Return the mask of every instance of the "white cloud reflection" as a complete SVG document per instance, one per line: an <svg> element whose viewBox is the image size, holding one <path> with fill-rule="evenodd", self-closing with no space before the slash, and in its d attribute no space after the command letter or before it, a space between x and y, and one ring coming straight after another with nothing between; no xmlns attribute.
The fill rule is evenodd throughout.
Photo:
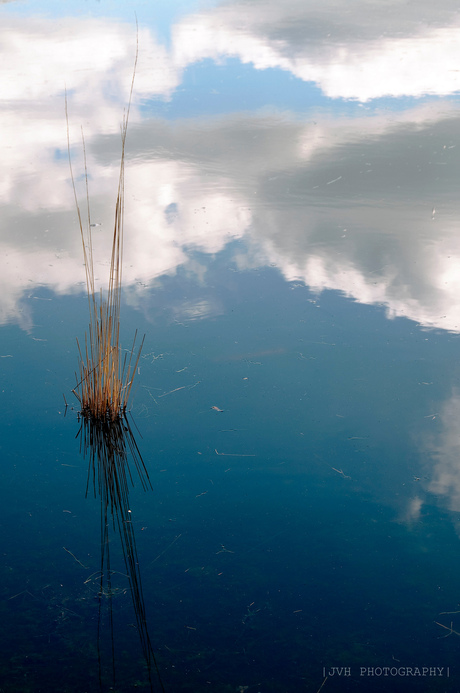
<svg viewBox="0 0 460 693"><path fill-rule="evenodd" d="M444 404L438 418L441 422L441 431L426 445L433 461L432 480L429 485L428 490L442 500L449 510L460 513L460 436L458 425L460 418L460 392L454 390L450 398Z"/></svg>
<svg viewBox="0 0 460 693"><path fill-rule="evenodd" d="M320 115L305 122L285 114L231 115L204 122L183 119L174 123L146 118L133 106L127 145L125 282L142 292L144 285L190 261L190 249L217 254L231 239L248 239L259 262L276 263L287 280L301 280L317 291L334 288L361 302L383 304L391 316L405 316L426 326L460 331L460 245L458 229L460 210L455 184L460 170L457 154L459 119L453 106L441 102L399 113L383 113L355 119ZM29 20L9 18L0 31L5 40L1 45L0 142L2 153L0 236L0 322L15 320L28 324L22 298L39 285L63 294L82 290L83 272L79 237L67 164L63 82L67 85L74 163L77 176L83 174L79 127L82 122L86 138L93 220L99 224L93 235L101 282L106 282L106 262L119 168L121 110L129 90L135 45L134 27L95 19ZM213 50L251 60L252 35L267 48L266 56L291 51L292 70L306 70L300 31L313 10L302 6L260 3L250 7L244 34L249 47L243 56L236 20L237 4L230 4L184 20L176 27L171 54L141 27L136 94L137 101L156 95L168 99L179 84L182 67ZM320 53L326 50L317 18L310 45L318 65L328 69ZM377 41L368 18L352 41ZM218 18L225 39L210 42L210 32ZM441 18L432 21L432 37L442 31ZM208 307L192 306L193 315L205 315ZM347 69L349 51L344 51L340 62ZM234 31L233 49L226 45L230 31ZM414 30L408 13L402 19ZM298 12L299 23L288 20ZM184 41L185 31L196 38Z"/></svg>
<svg viewBox="0 0 460 693"><path fill-rule="evenodd" d="M451 0L430 5L426 2L408 3L403 0L381 3L374 0L350 0L347 4L334 0L317 3L294 0L281 3L276 0L260 0L250 3L237 1L224 3L206 13L198 13L182 20L174 29L174 56L176 64L185 65L207 58L218 60L228 56L237 57L244 63L252 63L257 69L280 68L303 80L317 84L328 97L365 100L386 96L420 96L426 94L444 95L456 92L460 87L460 18L457 4Z"/></svg>

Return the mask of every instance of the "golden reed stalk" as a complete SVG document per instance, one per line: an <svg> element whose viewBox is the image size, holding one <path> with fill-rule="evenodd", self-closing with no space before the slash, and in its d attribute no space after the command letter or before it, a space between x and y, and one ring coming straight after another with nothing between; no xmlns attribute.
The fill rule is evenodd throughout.
<svg viewBox="0 0 460 693"><path fill-rule="evenodd" d="M94 265L85 142L82 129L82 137L86 185L87 221L83 223L76 190L71 160L69 126L66 94L65 103L69 165L81 236L90 316L89 330L85 335L84 347L77 341L80 361L76 387L72 390L79 402L82 415L93 420L106 421L115 421L125 413L144 340L134 356L137 332L130 352L122 357L119 340L120 330L120 313L122 278L123 233L124 211L124 169L126 136L138 56L137 47L127 111L124 113L121 128L121 160L116 203L109 278L106 296L104 296L102 288L98 296L95 287Z"/></svg>

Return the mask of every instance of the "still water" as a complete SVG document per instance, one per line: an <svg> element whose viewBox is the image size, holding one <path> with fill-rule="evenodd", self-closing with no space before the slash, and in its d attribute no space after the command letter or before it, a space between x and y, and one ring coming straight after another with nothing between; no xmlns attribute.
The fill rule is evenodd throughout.
<svg viewBox="0 0 460 693"><path fill-rule="evenodd" d="M455 2L375 4L367 0L306 2L124 2L0 1L0 170L1 560L0 692L5 693L73 693L134 690L185 693L281 693L345 691L460 691L460 368L460 109L460 16ZM121 510L104 511L73 392L78 361L76 337L82 340L89 320L81 242L69 168L65 100L67 95L70 147L79 202L84 214L86 156L97 288L107 285L121 151L120 127L129 98L137 42L139 52L125 153L125 231L121 341L128 351L135 331L146 335L131 401L130 426L146 471L128 454L131 476ZM135 560L129 572L125 553L127 540Z"/></svg>

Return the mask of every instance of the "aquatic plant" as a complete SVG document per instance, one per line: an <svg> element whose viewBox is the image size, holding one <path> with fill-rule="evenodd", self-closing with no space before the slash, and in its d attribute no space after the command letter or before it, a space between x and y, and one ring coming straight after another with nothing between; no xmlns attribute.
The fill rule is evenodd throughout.
<svg viewBox="0 0 460 693"><path fill-rule="evenodd" d="M121 155L112 240L110 267L107 290L96 292L95 281L94 264L85 141L82 133L86 190L86 220L84 224L78 200L71 160L67 96L65 102L69 164L82 244L90 318L89 327L83 346L77 341L79 356L79 375L76 375L77 385L72 391L78 399L82 416L99 421L115 421L125 413L142 348L143 340L136 352L137 331L130 351L122 355L120 344L120 312L122 281L124 202L124 180L125 146L138 54L137 49L128 104L121 126Z"/></svg>
<svg viewBox="0 0 460 693"><path fill-rule="evenodd" d="M101 596L108 595L110 628L112 644L112 691L115 687L115 659L112 602L112 570L110 552L110 527L120 535L125 571L136 617L136 624L147 669L149 688L153 691L152 673L154 669L160 689L164 689L148 630L139 563L129 504L129 485L134 482L127 458L132 457L144 490L152 487L128 419L127 406L144 339L136 349L137 330L130 350L123 355L120 344L120 314L122 281L125 147L138 53L137 47L128 104L121 125L121 155L111 248L109 277L106 290L96 290L85 141L82 133L86 194L86 218L84 223L78 200L71 158L67 96L65 103L69 165L82 245L90 319L83 346L77 340L79 359L79 373L76 377L77 383L73 391L80 404L80 428L77 435L83 455L89 458L87 489L88 494L91 478L95 497L99 496L101 503L101 550L100 569L97 573L99 602L98 639L99 683L102 691L102 664L99 644L102 623Z"/></svg>

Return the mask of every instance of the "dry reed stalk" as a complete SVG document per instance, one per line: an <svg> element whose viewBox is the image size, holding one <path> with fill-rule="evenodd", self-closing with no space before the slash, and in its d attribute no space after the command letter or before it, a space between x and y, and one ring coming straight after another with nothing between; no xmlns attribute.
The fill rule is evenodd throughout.
<svg viewBox="0 0 460 693"><path fill-rule="evenodd" d="M119 339L120 335L120 314L122 279L123 233L124 211L124 176L125 146L138 54L138 46L136 46L136 54L127 109L123 116L121 128L121 152L120 169L116 202L109 277L106 295L101 291L96 294L86 155L85 143L82 129L86 192L86 221L84 225L78 201L71 161L69 128L67 104L67 95L65 101L69 165L80 230L85 269L90 318L89 329L85 336L84 349L77 340L80 363L76 387L72 390L80 404L81 415L99 421L115 421L125 413L144 339L135 355L137 330L130 353L122 357Z"/></svg>

